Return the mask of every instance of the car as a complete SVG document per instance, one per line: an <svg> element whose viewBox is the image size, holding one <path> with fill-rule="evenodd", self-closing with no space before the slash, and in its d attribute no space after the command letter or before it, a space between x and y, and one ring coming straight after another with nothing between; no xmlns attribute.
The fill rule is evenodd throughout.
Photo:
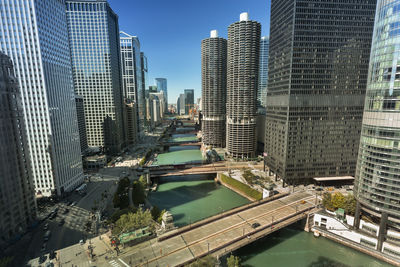
<svg viewBox="0 0 400 267"><path fill-rule="evenodd" d="M45 267L54 267L54 264L51 262L47 262L45 265Z"/></svg>
<svg viewBox="0 0 400 267"><path fill-rule="evenodd" d="M251 226L252 228L256 228L260 226L260 224L256 222L255 224L254 222Z"/></svg>
<svg viewBox="0 0 400 267"><path fill-rule="evenodd" d="M65 220L63 219L61 219L58 224L60 226L62 226L65 222Z"/></svg>
<svg viewBox="0 0 400 267"><path fill-rule="evenodd" d="M71 206L73 202L72 201L68 201L67 204L67 206Z"/></svg>
<svg viewBox="0 0 400 267"><path fill-rule="evenodd" d="M39 264L40 264L46 261L47 257L46 255L41 255L39 258Z"/></svg>
<svg viewBox="0 0 400 267"><path fill-rule="evenodd" d="M69 211L68 207L67 209L66 207L63 212L63 214L67 214Z"/></svg>
<svg viewBox="0 0 400 267"><path fill-rule="evenodd" d="M43 227L44 232L45 231L48 230L49 226L49 225L47 222Z"/></svg>
<svg viewBox="0 0 400 267"><path fill-rule="evenodd" d="M82 238L79 242L80 245L83 245L84 243L83 239Z"/></svg>
<svg viewBox="0 0 400 267"><path fill-rule="evenodd" d="M46 242L44 243L43 244L40 251L42 252L46 251L47 247L47 243Z"/></svg>
<svg viewBox="0 0 400 267"><path fill-rule="evenodd" d="M71 205L72 207L76 205L78 203L75 201L71 203Z"/></svg>

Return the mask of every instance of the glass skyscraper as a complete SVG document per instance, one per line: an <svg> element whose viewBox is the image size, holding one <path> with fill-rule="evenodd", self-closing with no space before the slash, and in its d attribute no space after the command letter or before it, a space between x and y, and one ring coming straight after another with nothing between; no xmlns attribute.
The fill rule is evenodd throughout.
<svg viewBox="0 0 400 267"><path fill-rule="evenodd" d="M0 52L0 147L0 247L7 241L23 233L36 217L34 191L27 139L21 95L18 86L18 81L15 77L12 63L9 57Z"/></svg>
<svg viewBox="0 0 400 267"><path fill-rule="evenodd" d="M240 15L240 21L230 25L228 29L227 56L227 98L226 106L227 110L226 119L226 145L229 156L237 159L241 158L246 159L256 157L256 139L257 93L259 69L259 63L261 24L256 21L249 20L247 12Z"/></svg>
<svg viewBox="0 0 400 267"><path fill-rule="evenodd" d="M155 78L157 89L158 92L162 91L164 92L165 110L164 112L167 113L168 111L168 94L167 83L167 79L165 78Z"/></svg>
<svg viewBox="0 0 400 267"><path fill-rule="evenodd" d="M267 87L268 83L268 65L269 43L269 38L265 36L263 36L262 38L261 36L260 47L260 52L259 73L259 79L258 86L257 99L257 103L258 107L265 108L266 106Z"/></svg>
<svg viewBox="0 0 400 267"><path fill-rule="evenodd" d="M382 250L382 242L390 236L385 237L387 226L400 230L400 55L400 1L379 0L377 6L368 77L368 83L366 95L357 166L355 187L354 192L358 202L356 218L360 217L360 210L365 215L380 222L380 227L378 241L378 250Z"/></svg>
<svg viewBox="0 0 400 267"><path fill-rule="evenodd" d="M271 0L271 9L268 88L267 94L265 144L266 162L270 170L289 183L306 183L317 177L355 176L355 172L367 80L368 66L374 19L376 0L333 0L329 1L311 0Z"/></svg>
<svg viewBox="0 0 400 267"><path fill-rule="evenodd" d="M95 1L85 0L68 0L66 3L66 9L69 39L71 49L71 53L73 72L73 77L76 93L84 98L84 103L88 146L104 148L104 151L109 154L114 154L120 151L122 145L124 140L122 106L120 60L120 49L118 19L117 15L113 12L106 0L99 0Z"/></svg>
<svg viewBox="0 0 400 267"><path fill-rule="evenodd" d="M0 49L12 58L14 65L15 74L18 79L24 113L24 117L28 140L33 177L36 193L48 196L54 193L61 194L65 191L70 191L83 182L83 175L78 126L71 70L70 48L68 42L67 28L65 10L65 2L61 0L35 1L31 0L0 0Z"/></svg>
<svg viewBox="0 0 400 267"><path fill-rule="evenodd" d="M188 115L189 115L190 112L189 111L194 108L194 89L186 89L184 90L185 102L185 114Z"/></svg>
<svg viewBox="0 0 400 267"><path fill-rule="evenodd" d="M145 116L146 112L145 107L145 87L143 87L141 59L140 47L140 43L138 37L130 35L126 33L121 31L120 34L121 62L122 77L123 87L123 98L128 99L135 102L137 107L139 120L143 123Z"/></svg>

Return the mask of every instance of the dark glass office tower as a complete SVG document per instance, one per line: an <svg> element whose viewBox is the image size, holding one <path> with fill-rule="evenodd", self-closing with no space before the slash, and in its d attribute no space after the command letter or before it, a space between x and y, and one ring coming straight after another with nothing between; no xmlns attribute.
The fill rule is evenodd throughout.
<svg viewBox="0 0 400 267"><path fill-rule="evenodd" d="M394 253L388 249L382 248L385 239L390 242L396 242L396 236L391 235L387 228L395 228L399 233L400 229L400 61L399 57L400 47L400 1L383 1L379 0L377 6L369 69L369 76L364 111L354 191L358 204L355 218L360 219L360 212L380 224L377 249L390 254ZM356 219L356 227L358 228L360 222ZM399 240L397 236L397 245L400 245Z"/></svg>
<svg viewBox="0 0 400 267"><path fill-rule="evenodd" d="M223 38L219 38L216 30L213 30L209 38L202 40L201 46L202 66L202 100L203 105L202 140L203 144L216 147L225 147L226 143L225 139L226 117L226 80L227 48L227 40Z"/></svg>
<svg viewBox="0 0 400 267"><path fill-rule="evenodd" d="M25 128L24 111L22 105L22 99L17 79L15 75L13 65L10 58L0 51L0 157L0 248L3 248L7 241L16 238L23 233L33 222L36 216L33 179L26 127Z"/></svg>
<svg viewBox="0 0 400 267"><path fill-rule="evenodd" d="M185 101L185 105L184 107L186 116L187 115L189 115L191 109L193 109L194 105L194 89L186 89L184 91Z"/></svg>
<svg viewBox="0 0 400 267"><path fill-rule="evenodd" d="M256 119L257 113L256 106L258 81L261 26L258 22L249 20L247 12L240 15L240 21L229 25L228 32L227 63L227 118L226 139L227 151L229 155L234 158L254 158L256 155Z"/></svg>
<svg viewBox="0 0 400 267"><path fill-rule="evenodd" d="M313 0L272 0L271 5L270 41L265 150L267 154L266 163L274 173L289 183L303 183L315 177L354 176L355 172L368 71L368 67L376 0L337 0L327 1Z"/></svg>
<svg viewBox="0 0 400 267"><path fill-rule="evenodd" d="M122 91L120 61L120 47L118 21L118 17L112 10L106 0L68 0L66 3L66 10L69 40L71 52L73 77L75 90L76 94L82 96L84 100L84 104L87 134L88 147L102 147L107 154L115 154L119 152L124 141L122 106Z"/></svg>

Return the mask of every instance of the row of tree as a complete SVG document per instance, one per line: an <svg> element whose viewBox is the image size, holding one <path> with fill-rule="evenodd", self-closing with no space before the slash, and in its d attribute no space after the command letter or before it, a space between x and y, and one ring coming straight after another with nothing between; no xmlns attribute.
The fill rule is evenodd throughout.
<svg viewBox="0 0 400 267"><path fill-rule="evenodd" d="M353 195L346 195L346 196L339 192L331 193L326 192L323 196L323 200L322 203L323 205L327 210L334 211L340 208L344 209L346 214L353 216L355 215L356 204L356 200Z"/></svg>

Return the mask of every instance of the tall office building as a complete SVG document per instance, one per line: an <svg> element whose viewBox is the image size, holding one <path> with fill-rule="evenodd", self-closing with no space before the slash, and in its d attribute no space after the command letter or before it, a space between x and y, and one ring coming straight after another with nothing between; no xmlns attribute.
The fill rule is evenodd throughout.
<svg viewBox="0 0 400 267"><path fill-rule="evenodd" d="M234 158L254 158L256 155L256 107L259 64L261 25L261 24L255 21L249 20L247 12L240 15L240 21L229 25L228 32L227 59L227 120L226 139L227 151L229 155Z"/></svg>
<svg viewBox="0 0 400 267"><path fill-rule="evenodd" d="M177 107L177 111L178 115L185 115L185 102L186 104L185 98L185 94L180 94L178 98Z"/></svg>
<svg viewBox="0 0 400 267"><path fill-rule="evenodd" d="M145 99L146 97L146 93L145 93L148 83L148 63L147 58L143 52L140 53L141 71L141 87L143 92L144 92L143 99L144 107L142 108L146 113L146 103ZM146 114L144 112L143 117L146 118Z"/></svg>
<svg viewBox="0 0 400 267"><path fill-rule="evenodd" d="M272 0L271 5L271 17L267 109L265 151L267 153L266 162L272 171L288 183L305 183L316 177L354 176L355 171L367 79L369 57L376 1L372 0L333 0L328 2L293 0ZM336 10L328 13L327 10Z"/></svg>
<svg viewBox="0 0 400 267"><path fill-rule="evenodd" d="M185 100L185 114L189 116L190 110L194 108L194 89L186 89L184 90Z"/></svg>
<svg viewBox="0 0 400 267"><path fill-rule="evenodd" d="M124 139L123 126L123 107L121 91L120 59L118 17L112 10L106 0L99 0L95 1L87 0L66 0L66 9L68 30L73 70L73 77L76 93L84 98L84 102L86 123L88 147L102 147L107 154L114 154L119 152L123 144Z"/></svg>
<svg viewBox="0 0 400 267"><path fill-rule="evenodd" d="M167 83L167 79L165 78L157 78L155 79L156 83L157 89L159 92L162 91L164 92L164 100L166 105L165 106L165 111L163 112L167 113L168 111L168 94Z"/></svg>
<svg viewBox="0 0 400 267"><path fill-rule="evenodd" d="M361 137L358 155L354 193L358 202L356 214L356 218L359 219L360 209L366 215L380 222L377 250L381 250L385 239L393 242L395 237L386 236L388 226L400 230L400 168L399 164L400 156L400 60L398 56L400 49L400 1L386 1L378 0L369 68L369 74L362 125ZM356 220L356 228L360 221Z"/></svg>
<svg viewBox="0 0 400 267"><path fill-rule="evenodd" d="M261 36L260 47L260 51L259 72L259 80L258 84L257 101L257 106L261 108L265 108L266 106L267 87L268 83L268 66L269 44L269 38L265 36L263 36L262 38Z"/></svg>
<svg viewBox="0 0 400 267"><path fill-rule="evenodd" d="M137 120L138 122L137 113L137 103L130 99L125 99L124 102L124 110L125 118L124 116L125 121L124 126L125 124L125 131L126 141L128 145L136 144L138 136L138 131L137 126L138 128Z"/></svg>
<svg viewBox="0 0 400 267"><path fill-rule="evenodd" d="M202 132L203 136L202 140L205 145L209 145L217 147L225 147L226 109L226 80L227 48L227 40L223 38L219 38L216 30L212 30L209 38L202 40L201 46L202 68L202 98L198 100L198 106L201 99L204 106L202 107L203 115Z"/></svg>
<svg viewBox="0 0 400 267"><path fill-rule="evenodd" d="M60 195L65 191L71 191L83 181L82 163L74 93L72 81L70 50L68 39L64 0L36 1L16 0L14 1L0 0L0 49L11 57L21 93L24 112L25 125L27 129L28 142L35 189L37 194L48 196L54 193Z"/></svg>
<svg viewBox="0 0 400 267"><path fill-rule="evenodd" d="M0 52L0 126L0 226L0 248L7 241L24 232L36 217L34 194L34 190L26 131L24 120L24 113L21 96L18 86L18 82L14 74L13 66L9 57Z"/></svg>
<svg viewBox="0 0 400 267"><path fill-rule="evenodd" d="M123 99L129 99L137 103L138 116L139 120L142 125L145 118L146 109L145 111L145 87L143 87L142 66L142 62L140 50L140 43L138 37L130 35L126 33L121 31L120 34L121 62L122 79L123 89ZM146 63L147 66L147 60Z"/></svg>
<svg viewBox="0 0 400 267"><path fill-rule="evenodd" d="M84 100L82 96L76 95L75 97L76 107L77 119L79 132L80 140L81 152L83 156L86 152L88 148L86 130L85 116L84 109Z"/></svg>

